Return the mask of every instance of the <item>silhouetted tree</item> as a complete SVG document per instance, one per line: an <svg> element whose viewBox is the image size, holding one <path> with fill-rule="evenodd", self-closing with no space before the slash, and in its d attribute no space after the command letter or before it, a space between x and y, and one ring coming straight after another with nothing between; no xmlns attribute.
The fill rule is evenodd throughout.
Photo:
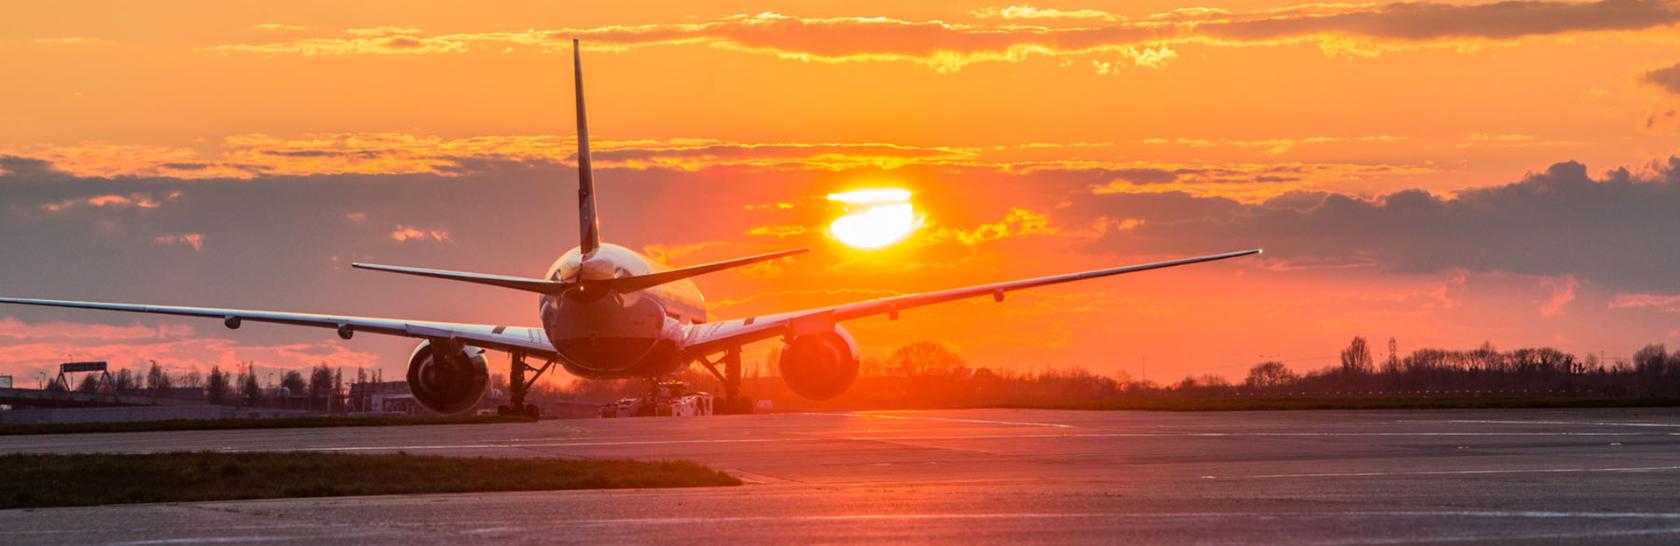
<svg viewBox="0 0 1680 546"><path fill-rule="evenodd" d="M211 369L206 387L206 395L209 402L213 404L218 404L227 399L231 387L228 376L220 370L219 366L213 365Z"/></svg>
<svg viewBox="0 0 1680 546"><path fill-rule="evenodd" d="M146 388L156 391L171 388L171 378L156 361L152 361L146 376Z"/></svg>
<svg viewBox="0 0 1680 546"><path fill-rule="evenodd" d="M85 393L93 393L97 391L98 387L98 378L93 374L85 374L77 387L77 391Z"/></svg>
<svg viewBox="0 0 1680 546"><path fill-rule="evenodd" d="M204 385L204 375L195 370L179 377L178 386L188 388L202 388Z"/></svg>
<svg viewBox="0 0 1680 546"><path fill-rule="evenodd" d="M321 409L328 409L326 403L332 390L332 371L324 362L312 370L308 382L308 394L310 398L312 408L318 404Z"/></svg>
<svg viewBox="0 0 1680 546"><path fill-rule="evenodd" d="M1393 336L1388 341L1388 357L1384 364L1383 373L1390 376L1398 374L1400 369L1400 361L1397 352L1397 341Z"/></svg>
<svg viewBox="0 0 1680 546"><path fill-rule="evenodd" d="M282 376L280 387L290 394L295 396L304 394L307 385L302 373L296 370L286 370Z"/></svg>
<svg viewBox="0 0 1680 546"><path fill-rule="evenodd" d="M966 361L943 344L935 342L917 342L902 346L893 351L888 359L891 365L900 369L907 375L913 377L925 375L945 374L954 369L966 366Z"/></svg>
<svg viewBox="0 0 1680 546"><path fill-rule="evenodd" d="M1296 380L1295 374L1281 362L1269 361L1258 364L1251 368L1244 385L1253 388L1269 388L1283 385Z"/></svg>
<svg viewBox="0 0 1680 546"><path fill-rule="evenodd" d="M1347 373L1357 375L1366 375L1372 371L1373 361L1371 353L1366 340L1362 337L1356 336L1350 342L1347 348L1342 351L1340 355L1342 370Z"/></svg>
<svg viewBox="0 0 1680 546"><path fill-rule="evenodd" d="M125 368L120 370L112 376L112 387L114 391L120 392L137 390L139 387L139 382L135 375L131 370Z"/></svg>
<svg viewBox="0 0 1680 546"><path fill-rule="evenodd" d="M260 405L263 399L263 392L254 371L247 367L247 371L242 373L243 379L241 383L241 393L247 406L256 406Z"/></svg>

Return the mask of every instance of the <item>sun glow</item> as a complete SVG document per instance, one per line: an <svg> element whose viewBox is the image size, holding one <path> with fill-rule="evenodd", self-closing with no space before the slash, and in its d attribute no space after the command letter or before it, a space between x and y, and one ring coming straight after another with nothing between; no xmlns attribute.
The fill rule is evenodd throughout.
<svg viewBox="0 0 1680 546"><path fill-rule="evenodd" d="M906 189L865 189L827 195L830 201L845 205L846 213L830 223L830 233L837 240L849 246L864 249L881 248L902 240L913 232L921 223L909 199L912 194Z"/></svg>

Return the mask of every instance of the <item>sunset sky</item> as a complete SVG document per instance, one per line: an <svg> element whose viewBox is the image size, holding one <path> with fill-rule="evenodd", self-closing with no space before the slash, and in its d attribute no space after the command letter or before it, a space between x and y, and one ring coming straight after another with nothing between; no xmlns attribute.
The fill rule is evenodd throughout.
<svg viewBox="0 0 1680 546"><path fill-rule="evenodd" d="M1327 366L1350 337L1364 335L1384 354L1391 335L1403 354L1422 347L1545 346L1617 358L1650 343L1680 344L1680 4L1648 0L1300 4L1268 1L1011 4L994 2L494 2L51 2L0 7L0 268L0 295L318 312L536 326L532 294L349 269L362 261L534 276L577 241L570 38L581 38L604 237L680 265L806 245L813 253L698 280L717 319L933 289L1255 247L1265 256L1030 291L999 305L987 298L848 323L867 356L922 339L947 342L975 365L1030 370L1076 366L1164 381L1210 372L1237 379L1259 359L1280 359L1299 371ZM67 359L105 359L123 367L154 359L178 372L254 360L260 367L377 366L398 377L414 341L271 325L229 331L212 321L10 306L0 309L0 371L32 387L37 373ZM838 244L824 230L841 210L827 195L862 188L906 188L923 225L906 241L870 252Z"/></svg>

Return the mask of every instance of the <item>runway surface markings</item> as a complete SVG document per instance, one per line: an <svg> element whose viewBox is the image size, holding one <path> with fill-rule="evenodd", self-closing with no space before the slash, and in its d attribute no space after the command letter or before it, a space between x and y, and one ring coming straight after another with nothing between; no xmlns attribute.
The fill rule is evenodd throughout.
<svg viewBox="0 0 1680 546"><path fill-rule="evenodd" d="M1356 517L1407 518L1459 517L1464 518L1537 519L1655 519L1680 521L1680 513L1658 512L1574 512L1552 511L1365 511L1343 512L1175 512L1153 513L1104 513L1010 512L988 513L777 515L761 516L704 516L578 519L559 520L568 525L682 525L716 523L859 521L951 520L1019 519L1215 519L1246 518L1326 519Z"/></svg>
<svg viewBox="0 0 1680 546"><path fill-rule="evenodd" d="M1014 426L1030 426L1060 428L1077 428L1073 425L1054 423L1010 421L974 419L936 417L899 415L851 412L853 413L830 413L825 415L835 415L904 420L924 420L965 423L1009 425ZM822 415L817 413L805 413L799 415Z"/></svg>
<svg viewBox="0 0 1680 546"><path fill-rule="evenodd" d="M1543 473L1584 473L1607 472L1659 472L1680 470L1680 466L1654 466L1650 467L1569 468L1531 469L1481 469L1426 471L1397 471L1391 472L1375 471L1280 474L1248 475L1244 476L1204 476L1205 479L1268 479L1291 478L1341 477L1423 476L1440 475L1477 475Z"/></svg>
<svg viewBox="0 0 1680 546"><path fill-rule="evenodd" d="M1402 420L1398 422L1422 423L1426 422L1435 423L1464 424L1489 424L1512 425L1558 425L1581 426L1614 426L1635 427L1680 428L1680 423L1617 422L1550 421L1495 420L1456 420L1436 421L1414 420Z"/></svg>
<svg viewBox="0 0 1680 546"><path fill-rule="evenodd" d="M594 441L445 444L386 445L293 448L286 451L362 451L387 450L501 449L636 446L661 445L801 443L829 441L857 441L861 442L1038 439L1151 438L1337 437L1612 437L1675 436L1680 434L1673 433L1657 435L1631 432L1202 432L1198 433L1102 433L1024 434L934 435L910 436L793 436L773 438L736 438ZM223 451L270 451L274 449L233 449Z"/></svg>

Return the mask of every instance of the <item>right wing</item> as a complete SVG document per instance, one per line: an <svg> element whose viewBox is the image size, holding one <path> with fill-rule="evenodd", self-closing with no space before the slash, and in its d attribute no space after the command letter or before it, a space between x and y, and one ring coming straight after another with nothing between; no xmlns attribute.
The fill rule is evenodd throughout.
<svg viewBox="0 0 1680 546"><path fill-rule="evenodd" d="M892 297L816 309L696 325L690 328L683 349L692 355L703 355L734 346L784 335L794 336L830 330L837 322L874 315L885 314L895 317L902 310L991 294L1000 303L1007 292L1109 276L1227 259L1262 253L1261 248L1212 255L1019 280L940 291Z"/></svg>
<svg viewBox="0 0 1680 546"><path fill-rule="evenodd" d="M544 358L556 358L557 354L541 328L403 320L396 319L249 310L127 304L15 298L0 298L0 303L160 314L222 319L229 328L238 328L243 321L262 322L336 329L344 339L359 332L427 339L453 339L484 348L523 353Z"/></svg>

